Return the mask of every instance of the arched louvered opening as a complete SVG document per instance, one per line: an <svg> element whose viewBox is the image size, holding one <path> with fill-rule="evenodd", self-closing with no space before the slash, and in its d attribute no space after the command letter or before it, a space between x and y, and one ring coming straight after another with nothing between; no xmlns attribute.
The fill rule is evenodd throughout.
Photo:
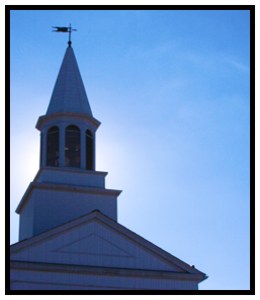
<svg viewBox="0 0 260 300"><path fill-rule="evenodd" d="M80 130L77 126L71 125L66 128L65 135L65 166L70 167L80 167Z"/></svg>
<svg viewBox="0 0 260 300"><path fill-rule="evenodd" d="M59 165L59 128L56 126L49 128L47 135L47 155L46 164L47 166L51 166L58 167Z"/></svg>
<svg viewBox="0 0 260 300"><path fill-rule="evenodd" d="M94 147L93 136L90 130L87 130L86 133L86 169L89 170L93 170L94 168Z"/></svg>

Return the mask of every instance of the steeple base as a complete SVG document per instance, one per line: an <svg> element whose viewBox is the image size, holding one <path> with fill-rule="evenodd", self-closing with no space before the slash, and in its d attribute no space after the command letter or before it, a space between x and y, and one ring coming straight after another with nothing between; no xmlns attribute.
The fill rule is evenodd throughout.
<svg viewBox="0 0 260 300"><path fill-rule="evenodd" d="M104 172L86 171L81 171L77 169L62 168L41 168L35 179L28 187L16 211L20 216L20 226L19 239L20 241L31 237L78 218L95 210L98 210L113 220L117 221L117 198L122 191L106 189L104 177L108 174Z"/></svg>

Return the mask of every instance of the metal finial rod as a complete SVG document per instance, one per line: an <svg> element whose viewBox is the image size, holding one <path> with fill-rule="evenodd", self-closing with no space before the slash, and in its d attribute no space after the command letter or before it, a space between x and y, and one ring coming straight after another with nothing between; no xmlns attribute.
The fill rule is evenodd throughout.
<svg viewBox="0 0 260 300"><path fill-rule="evenodd" d="M69 39L68 44L70 48L72 43L71 40L71 32L73 31L77 31L76 29L72 29L71 25L70 23L69 27L61 27L55 26L51 27L56 29L52 31L57 32L63 32L61 33L68 32L69 34Z"/></svg>
<svg viewBox="0 0 260 300"><path fill-rule="evenodd" d="M72 27L71 29L71 25L70 23L69 30L69 41L68 42L70 46L71 43L71 33Z"/></svg>

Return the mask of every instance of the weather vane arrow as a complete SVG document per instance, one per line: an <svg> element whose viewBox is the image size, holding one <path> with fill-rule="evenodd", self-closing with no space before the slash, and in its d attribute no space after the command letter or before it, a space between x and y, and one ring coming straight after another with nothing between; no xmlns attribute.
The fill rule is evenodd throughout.
<svg viewBox="0 0 260 300"><path fill-rule="evenodd" d="M70 47L72 43L71 40L71 32L73 31L77 31L77 30L72 28L70 23L69 27L62 27L56 26L52 26L52 28L54 28L53 32L60 32L65 33L63 32L67 33L68 31L69 35L69 39L68 43L69 47Z"/></svg>

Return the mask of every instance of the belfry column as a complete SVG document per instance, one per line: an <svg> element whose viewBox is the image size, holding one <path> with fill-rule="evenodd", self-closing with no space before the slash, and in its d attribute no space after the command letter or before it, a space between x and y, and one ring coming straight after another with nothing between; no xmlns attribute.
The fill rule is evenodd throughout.
<svg viewBox="0 0 260 300"><path fill-rule="evenodd" d="M59 167L64 167L65 165L65 124L61 123L59 127L60 131L59 129Z"/></svg>
<svg viewBox="0 0 260 300"><path fill-rule="evenodd" d="M80 135L81 139L80 144L81 149L80 158L80 163L81 161L80 168L82 169L86 169L86 149L85 134L85 130L82 128L80 128Z"/></svg>

